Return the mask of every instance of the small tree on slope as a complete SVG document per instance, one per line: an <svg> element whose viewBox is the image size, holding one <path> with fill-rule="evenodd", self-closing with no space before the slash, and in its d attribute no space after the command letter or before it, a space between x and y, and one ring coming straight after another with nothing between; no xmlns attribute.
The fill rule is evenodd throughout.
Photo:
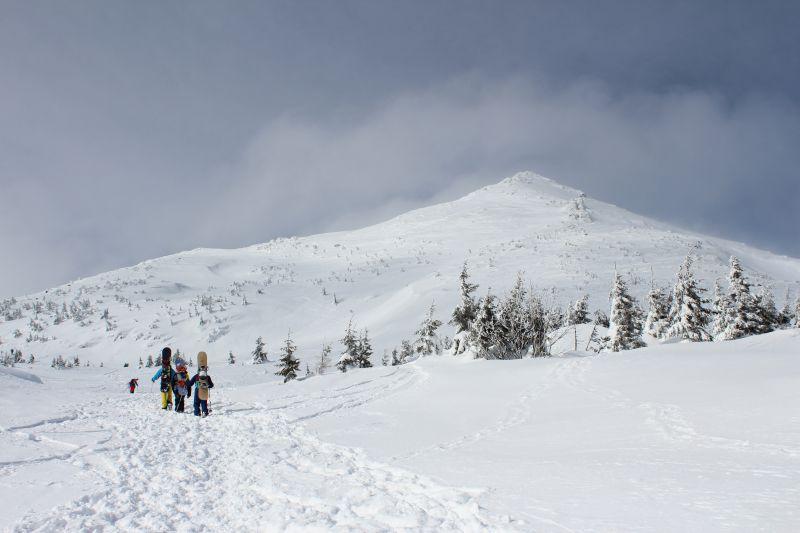
<svg viewBox="0 0 800 533"><path fill-rule="evenodd" d="M494 347L496 336L497 322L496 315L495 298L490 292L485 297L480 300L478 312L471 335L471 344L476 350L475 357L487 359L494 359Z"/></svg>
<svg viewBox="0 0 800 533"><path fill-rule="evenodd" d="M281 357L279 361L280 365L280 369L276 374L284 377L284 384L290 380L296 379L300 364L299 360L294 357L296 347L288 334L285 343L281 350Z"/></svg>
<svg viewBox="0 0 800 533"><path fill-rule="evenodd" d="M692 341L707 341L711 339L705 328L708 322L708 312L703 305L706 301L699 295L704 290L696 283L691 269L692 263L691 255L687 255L677 274L677 280L673 290L673 299L669 317L670 325L666 333L666 337L677 337Z"/></svg>
<svg viewBox="0 0 800 533"><path fill-rule="evenodd" d="M712 336L714 340L724 340L728 325L728 321L731 315L730 302L727 295L723 291L719 280L715 281L714 297L712 307L713 326L712 327Z"/></svg>
<svg viewBox="0 0 800 533"><path fill-rule="evenodd" d="M569 310L567 320L568 325L578 325L591 322L589 317L588 296L584 294L579 298Z"/></svg>
<svg viewBox="0 0 800 533"><path fill-rule="evenodd" d="M654 337L658 338L662 337L668 325L669 315L669 300L665 292L662 288L652 285L648 295L648 312L645 319L644 326L644 332Z"/></svg>
<svg viewBox="0 0 800 533"><path fill-rule="evenodd" d="M762 287L759 291L755 298L756 308L756 315L758 319L757 333L761 334L773 331L777 328L778 320L778 313L775 305L774 298L770 289L766 287Z"/></svg>
<svg viewBox="0 0 800 533"><path fill-rule="evenodd" d="M368 330L364 328L362 335L357 341L355 361L358 368L367 368L372 367L371 358L373 354L373 349L368 336Z"/></svg>
<svg viewBox="0 0 800 533"><path fill-rule="evenodd" d="M336 366L341 372L345 372L350 368L357 366L358 352L358 340L356 337L352 327L352 317L349 322L344 336L341 340L344 349L336 365Z"/></svg>
<svg viewBox="0 0 800 533"><path fill-rule="evenodd" d="M442 323L439 319L434 318L435 308L435 303L432 303L425 318L415 333L417 337L415 344L416 351L423 356L427 356L441 353L441 344L437 332Z"/></svg>
<svg viewBox="0 0 800 533"><path fill-rule="evenodd" d="M627 287L620 274L616 273L610 297L611 299L610 326L609 334L611 351L618 351L639 348L644 346L641 336L641 327L637 315L637 307L634 299L628 292Z"/></svg>
<svg viewBox="0 0 800 533"><path fill-rule="evenodd" d="M324 374L330 366L330 355L332 347L329 343L325 343L322 347L319 363L317 367L317 374L320 375Z"/></svg>
<svg viewBox="0 0 800 533"><path fill-rule="evenodd" d="M252 364L262 364L268 362L268 354L263 341L262 337L259 336L256 341L256 345L252 354Z"/></svg>
<svg viewBox="0 0 800 533"><path fill-rule="evenodd" d="M472 295L479 285L469 282L469 275L466 261L459 276L460 282L460 287L461 301L452 313L452 317L449 323L456 328L456 335L454 341L454 348L453 353L458 354L463 353L467 348L470 332L478 311L477 303Z"/></svg>
<svg viewBox="0 0 800 533"><path fill-rule="evenodd" d="M496 357L502 359L518 359L524 357L532 343L532 330L530 322L530 315L527 304L528 300L528 294L524 286L524 280L522 274L518 273L515 284L499 305L495 330L497 351Z"/></svg>
<svg viewBox="0 0 800 533"><path fill-rule="evenodd" d="M730 340L752 335L757 333L759 317L755 299L751 293L750 285L745 277L738 259L732 255L730 259L730 266L728 280L728 293L727 298L728 314L725 325L724 340Z"/></svg>

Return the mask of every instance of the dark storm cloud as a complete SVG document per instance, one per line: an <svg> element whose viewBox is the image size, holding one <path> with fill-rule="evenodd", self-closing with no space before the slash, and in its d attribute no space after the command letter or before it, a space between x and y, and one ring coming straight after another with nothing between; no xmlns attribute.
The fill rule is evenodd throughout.
<svg viewBox="0 0 800 533"><path fill-rule="evenodd" d="M584 189L589 194L639 212L794 255L800 255L797 175L800 132L800 38L792 26L800 10L789 2L306 2L270 3L7 3L0 19L0 182L2 189L0 244L12 259L0 266L0 295L18 294L150 257L197 246L238 246L285 235L361 225L437 199L448 199L526 167Z"/></svg>

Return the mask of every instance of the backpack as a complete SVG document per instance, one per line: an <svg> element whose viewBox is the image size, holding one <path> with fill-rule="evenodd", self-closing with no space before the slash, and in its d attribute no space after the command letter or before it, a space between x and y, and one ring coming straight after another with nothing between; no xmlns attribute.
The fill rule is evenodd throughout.
<svg viewBox="0 0 800 533"><path fill-rule="evenodd" d="M171 374L171 367L167 366L162 368L161 381L161 392L167 392L170 390Z"/></svg>
<svg viewBox="0 0 800 533"><path fill-rule="evenodd" d="M198 374L197 382L198 388L198 398L202 400L207 400L209 396L208 375L203 376Z"/></svg>

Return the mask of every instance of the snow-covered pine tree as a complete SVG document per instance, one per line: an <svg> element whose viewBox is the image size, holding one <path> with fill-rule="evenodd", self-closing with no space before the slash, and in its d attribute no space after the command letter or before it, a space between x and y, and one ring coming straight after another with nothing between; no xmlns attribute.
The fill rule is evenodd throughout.
<svg viewBox="0 0 800 533"><path fill-rule="evenodd" d="M651 284L651 288L648 294L648 310L644 324L644 332L654 337L658 338L662 337L668 325L669 315L669 302L664 289Z"/></svg>
<svg viewBox="0 0 800 533"><path fill-rule="evenodd" d="M402 362L401 356L396 347L392 349L390 356L390 366L397 366L403 363Z"/></svg>
<svg viewBox="0 0 800 533"><path fill-rule="evenodd" d="M383 355L381 359L381 362L382 366L389 366L392 360L391 357L390 353L388 349L384 349Z"/></svg>
<svg viewBox="0 0 800 533"><path fill-rule="evenodd" d="M365 327L361 336L358 340L357 344L356 366L360 368L368 368L372 367L371 358L373 354L373 349L368 336L368 331Z"/></svg>
<svg viewBox="0 0 800 533"><path fill-rule="evenodd" d="M409 340L405 339L401 341L401 348L398 359L399 359L398 364L402 364L407 363L413 360L415 356L413 346Z"/></svg>
<svg viewBox="0 0 800 533"><path fill-rule="evenodd" d="M276 375L283 376L284 378L284 384L290 380L296 379L300 364L299 360L294 357L296 347L291 340L290 335L287 335L285 343L281 349L281 356L279 362L280 368Z"/></svg>
<svg viewBox="0 0 800 533"><path fill-rule="evenodd" d="M460 276L460 290L461 300L452 313L452 317L449 323L455 327L456 331L453 354L462 354L468 348L469 334L473 323L477 314L477 304L474 299L473 294L479 285L470 283L467 261L464 262Z"/></svg>
<svg viewBox="0 0 800 533"><path fill-rule="evenodd" d="M726 331L728 327L728 320L731 315L731 311L728 297L723 290L720 281L716 280L715 284L712 311L713 324L712 329L712 336L713 340L724 340Z"/></svg>
<svg viewBox="0 0 800 533"><path fill-rule="evenodd" d="M635 299L629 294L626 283L616 271L610 297L611 301L610 324L609 334L610 340L610 349L615 352L623 350L635 349L644 346L641 336L641 328L638 323L637 316L637 307Z"/></svg>
<svg viewBox="0 0 800 533"><path fill-rule="evenodd" d="M332 348L331 344L327 343L324 343L320 354L320 358L319 362L317 366L317 374L320 375L324 374L330 366L330 355Z"/></svg>
<svg viewBox="0 0 800 533"><path fill-rule="evenodd" d="M796 328L800 328L800 296L799 294L795 303L794 316L794 321L793 323Z"/></svg>
<svg viewBox="0 0 800 533"><path fill-rule="evenodd" d="M251 360L252 364L261 364L269 362L268 355L264 342L261 336L259 336L256 341L256 345L252 353L252 358Z"/></svg>
<svg viewBox="0 0 800 533"><path fill-rule="evenodd" d="M595 325L600 326L606 328L610 327L609 319L605 312L601 310L596 310L594 314L594 319L593 321Z"/></svg>
<svg viewBox="0 0 800 533"><path fill-rule="evenodd" d="M234 354L233 355L232 351L229 351L228 363L232 365L233 365L237 362L236 361Z"/></svg>
<svg viewBox="0 0 800 533"><path fill-rule="evenodd" d="M568 312L567 319L568 325L576 325L590 323L588 305L588 295L584 294L571 306Z"/></svg>
<svg viewBox="0 0 800 533"><path fill-rule="evenodd" d="M755 299L750 290L750 285L745 277L738 259L732 255L730 259L730 266L728 280L728 291L727 300L729 314L726 321L726 328L723 338L729 340L740 338L758 333L759 327L759 315Z"/></svg>
<svg viewBox="0 0 800 533"><path fill-rule="evenodd" d="M148 354L147 360L145 366L149 368L154 366L154 361L151 353L149 356Z"/></svg>
<svg viewBox="0 0 800 533"><path fill-rule="evenodd" d="M143 368L144 364L144 363L141 357L140 356L138 363L138 367L139 369Z"/></svg>
<svg viewBox="0 0 800 533"><path fill-rule="evenodd" d="M692 260L691 255L687 255L678 272L676 284L673 289L673 299L669 317L669 326L666 333L666 337L677 337L692 341L710 341L710 336L706 329L708 322L708 311L704 306L705 301L700 294L704 291L695 281L692 271Z"/></svg>
<svg viewBox="0 0 800 533"><path fill-rule="evenodd" d="M527 318L530 330L530 345L529 352L532 357L544 357L550 355L550 344L548 338L550 332L555 329L555 325L559 322L559 311L548 310L540 296L532 292L527 299Z"/></svg>
<svg viewBox="0 0 800 533"><path fill-rule="evenodd" d="M425 318L415 333L417 337L415 344L416 351L422 356L429 356L434 354L438 355L441 351L441 345L437 330L441 326L442 322L434 317L435 309L435 304L433 301Z"/></svg>
<svg viewBox="0 0 800 533"><path fill-rule="evenodd" d="M525 357L532 342L530 320L527 304L528 295L524 285L524 279L521 273L518 273L514 285L498 306L495 332L496 358L501 359L517 359Z"/></svg>
<svg viewBox="0 0 800 533"><path fill-rule="evenodd" d="M757 334L761 334L773 331L777 328L778 318L778 313L775 304L772 292L768 287L762 286L755 297L756 310L756 314L758 318Z"/></svg>
<svg viewBox="0 0 800 533"><path fill-rule="evenodd" d="M787 286L786 292L784 298L784 304L778 314L778 327L783 328L788 328L792 326L793 322L794 315L791 304L790 292Z"/></svg>
<svg viewBox="0 0 800 533"><path fill-rule="evenodd" d="M351 368L357 366L358 350L358 340L352 326L352 317L349 322L344 336L341 340L344 349L336 365L336 366L341 372L345 372Z"/></svg>
<svg viewBox="0 0 800 533"><path fill-rule="evenodd" d="M487 359L493 359L496 335L497 318L496 315L496 298L488 291L486 296L480 300L478 312L472 330L470 343L475 349L475 357Z"/></svg>

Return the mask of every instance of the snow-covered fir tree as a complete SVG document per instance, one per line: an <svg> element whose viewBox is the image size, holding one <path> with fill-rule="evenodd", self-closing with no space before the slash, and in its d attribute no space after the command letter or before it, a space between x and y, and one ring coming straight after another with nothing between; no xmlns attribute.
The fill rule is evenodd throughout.
<svg viewBox="0 0 800 533"><path fill-rule="evenodd" d="M637 315L637 306L634 299L629 293L626 284L619 273L615 272L615 276L610 296L611 302L609 335L610 341L609 348L613 351L629 350L644 346L641 336L641 327Z"/></svg>
<svg viewBox="0 0 800 533"><path fill-rule="evenodd" d="M531 357L544 357L550 355L550 345L549 336L552 331L556 329L561 322L560 317L560 310L553 308L548 310L544 302L540 296L534 293L530 293L527 304L531 346L530 344L529 352Z"/></svg>
<svg viewBox="0 0 800 533"><path fill-rule="evenodd" d="M799 295L796 300L795 304L794 313L794 320L793 324L795 328L800 328L800 295Z"/></svg>
<svg viewBox="0 0 800 533"><path fill-rule="evenodd" d="M776 308L772 291L767 287L762 286L759 290L755 297L756 313L758 319L757 334L767 333L776 330L778 323L778 312Z"/></svg>
<svg viewBox="0 0 800 533"><path fill-rule="evenodd" d="M593 323L598 326L606 328L610 327L609 319L607 315L604 311L600 310L596 310L594 314L594 318Z"/></svg>
<svg viewBox="0 0 800 533"><path fill-rule="evenodd" d="M588 303L588 295L583 294L568 310L567 321L568 325L578 325L588 323L590 323Z"/></svg>
<svg viewBox="0 0 800 533"><path fill-rule="evenodd" d="M256 345L253 351L251 360L252 364L261 364L269 362L268 355L263 339L259 336L256 340Z"/></svg>
<svg viewBox="0 0 800 533"><path fill-rule="evenodd" d="M675 337L692 341L710 341L710 336L706 329L709 320L708 311L704 306L705 300L700 296L704 290L699 286L694 278L692 270L692 256L687 255L679 270L673 292L672 304L669 316L669 326L666 333L666 337Z"/></svg>
<svg viewBox="0 0 800 533"><path fill-rule="evenodd" d="M360 368L367 368L372 367L371 358L373 354L373 349L368 334L368 330L365 328L362 333L361 337L358 339L357 348L356 366Z"/></svg>
<svg viewBox="0 0 800 533"><path fill-rule="evenodd" d="M437 333L438 329L443 323L434 317L435 309L435 303L431 303L427 315L415 333L416 337L415 346L417 353L423 356L428 356L441 353L441 343Z"/></svg>
<svg viewBox="0 0 800 533"><path fill-rule="evenodd" d="M353 330L352 317L348 323L344 336L340 341L344 348L338 361L335 366L342 372L345 372L349 369L358 366L358 338Z"/></svg>
<svg viewBox="0 0 800 533"><path fill-rule="evenodd" d="M495 357L499 359L516 359L524 357L532 343L530 317L528 306L528 294L525 288L523 275L519 273L512 288L498 306L495 330L495 342L496 350Z"/></svg>
<svg viewBox="0 0 800 533"><path fill-rule="evenodd" d="M232 351L229 351L228 363L232 365L236 364L236 360L234 355Z"/></svg>
<svg viewBox="0 0 800 533"><path fill-rule="evenodd" d="M750 286L744 274L738 259L732 255L730 262L728 281L728 292L727 296L728 316L726 320L726 327L723 339L728 340L740 338L758 333L759 327L759 315L755 299L751 292Z"/></svg>
<svg viewBox="0 0 800 533"><path fill-rule="evenodd" d="M279 360L279 369L276 375L283 376L285 383L296 378L300 363L298 359L293 356L297 348L291 340L290 335L287 335L285 342L281 349L281 356Z"/></svg>
<svg viewBox="0 0 800 533"><path fill-rule="evenodd" d="M486 296L480 300L478 312L472 329L471 340L471 345L475 351L475 357L487 359L494 359L497 320L496 313L496 299L489 291Z"/></svg>
<svg viewBox="0 0 800 533"><path fill-rule="evenodd" d="M152 354L151 354L149 355L148 355L145 366L149 368L154 366L154 362Z"/></svg>
<svg viewBox="0 0 800 533"><path fill-rule="evenodd" d="M670 304L669 299L663 288L652 285L648 295L648 311L644 323L644 332L654 337L658 338L662 337L668 325Z"/></svg>
<svg viewBox="0 0 800 533"><path fill-rule="evenodd" d="M317 366L316 373L320 375L324 374L330 366L330 355L332 348L329 343L324 343L321 350L319 362Z"/></svg>
<svg viewBox="0 0 800 533"><path fill-rule="evenodd" d="M712 329L712 338L715 340L724 340L728 326L728 320L731 315L731 310L727 294L723 290L720 281L716 279L714 290L714 296L712 306L712 318L713 322Z"/></svg>
<svg viewBox="0 0 800 533"><path fill-rule="evenodd" d="M460 354L467 350L471 328L477 314L477 304L474 299L473 294L479 285L471 283L466 261L459 276L460 282L460 292L461 300L452 313L452 317L449 323L455 327L456 333L454 340L453 349L453 354Z"/></svg>
<svg viewBox="0 0 800 533"><path fill-rule="evenodd" d="M778 314L778 327L783 328L787 328L793 326L794 313L792 309L792 301L791 301L789 289L787 287L784 299L784 304Z"/></svg>
<svg viewBox="0 0 800 533"><path fill-rule="evenodd" d="M399 360L398 364L402 364L407 363L413 360L415 356L414 350L412 344L409 340L401 340L401 347L398 359Z"/></svg>
<svg viewBox="0 0 800 533"><path fill-rule="evenodd" d="M144 364L144 363L141 357L140 357L138 361L138 367L139 369L143 368Z"/></svg>

